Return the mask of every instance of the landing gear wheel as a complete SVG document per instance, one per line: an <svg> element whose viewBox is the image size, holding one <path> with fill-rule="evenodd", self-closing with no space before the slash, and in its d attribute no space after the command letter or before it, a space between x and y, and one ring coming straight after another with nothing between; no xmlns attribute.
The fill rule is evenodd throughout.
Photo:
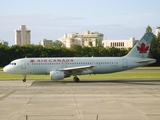
<svg viewBox="0 0 160 120"><path fill-rule="evenodd" d="M74 81L77 82L79 82L80 81L78 77L74 77Z"/></svg>
<svg viewBox="0 0 160 120"><path fill-rule="evenodd" d="M23 79L23 82L26 82L26 79Z"/></svg>
<svg viewBox="0 0 160 120"><path fill-rule="evenodd" d="M23 75L23 82L26 82L26 75Z"/></svg>

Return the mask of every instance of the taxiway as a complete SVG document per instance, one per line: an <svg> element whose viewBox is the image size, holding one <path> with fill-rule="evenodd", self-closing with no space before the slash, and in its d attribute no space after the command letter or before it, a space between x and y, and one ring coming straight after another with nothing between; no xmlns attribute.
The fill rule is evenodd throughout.
<svg viewBox="0 0 160 120"><path fill-rule="evenodd" d="M0 81L0 119L3 120L160 120L160 80L108 80L104 81L99 81L83 81L79 83L75 83L70 81L60 81L56 82L50 81L27 81L25 84L21 81Z"/></svg>

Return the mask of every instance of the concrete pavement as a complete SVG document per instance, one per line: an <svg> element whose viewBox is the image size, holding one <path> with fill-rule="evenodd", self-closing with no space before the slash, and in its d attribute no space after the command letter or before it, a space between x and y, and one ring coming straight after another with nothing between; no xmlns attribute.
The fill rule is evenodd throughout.
<svg viewBox="0 0 160 120"><path fill-rule="evenodd" d="M105 81L83 81L79 83L75 83L71 81L60 81L56 82L50 81L28 81L24 83L21 81L0 81L0 120L160 120L160 80L109 80Z"/></svg>

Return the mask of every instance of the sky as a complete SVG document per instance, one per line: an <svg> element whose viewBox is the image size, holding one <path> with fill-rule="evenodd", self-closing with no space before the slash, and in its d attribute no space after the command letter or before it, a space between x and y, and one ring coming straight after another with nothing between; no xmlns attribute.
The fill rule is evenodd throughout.
<svg viewBox="0 0 160 120"><path fill-rule="evenodd" d="M8 42L10 46L15 44L15 35L14 30L19 29L20 25L26 25L27 29L31 31L31 44L39 44L40 41L44 39L52 40L56 40L59 38L63 37L64 34L75 33L82 33L86 30L93 32L99 32L104 34L104 40L111 39L129 39L130 37L134 37L138 40L143 36L148 25L151 26L153 32L155 35L155 29L160 26L160 0L99 0L0 0L0 39L4 40Z"/></svg>

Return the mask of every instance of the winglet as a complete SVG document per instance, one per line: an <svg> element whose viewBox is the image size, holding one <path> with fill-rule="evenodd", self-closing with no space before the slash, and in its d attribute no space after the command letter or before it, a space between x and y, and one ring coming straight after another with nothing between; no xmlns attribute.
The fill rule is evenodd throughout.
<svg viewBox="0 0 160 120"><path fill-rule="evenodd" d="M137 42L137 43L132 49L125 57L130 57L143 58L147 58L148 56L149 51L152 39L153 33L145 33L145 35L141 38L142 39Z"/></svg>

